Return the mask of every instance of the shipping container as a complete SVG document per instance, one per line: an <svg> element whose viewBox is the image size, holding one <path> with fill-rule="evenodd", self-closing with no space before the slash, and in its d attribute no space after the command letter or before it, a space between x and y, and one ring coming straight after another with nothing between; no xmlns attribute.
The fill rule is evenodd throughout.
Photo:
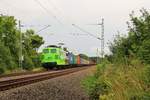
<svg viewBox="0 0 150 100"><path fill-rule="evenodd" d="M78 56L74 55L74 64L77 65L77 57Z"/></svg>
<svg viewBox="0 0 150 100"><path fill-rule="evenodd" d="M70 66L71 65L75 64L75 58L73 54L74 53L68 53L68 58Z"/></svg>
<svg viewBox="0 0 150 100"><path fill-rule="evenodd" d="M78 54L77 57L77 64L80 65L81 64L80 60L80 56Z"/></svg>

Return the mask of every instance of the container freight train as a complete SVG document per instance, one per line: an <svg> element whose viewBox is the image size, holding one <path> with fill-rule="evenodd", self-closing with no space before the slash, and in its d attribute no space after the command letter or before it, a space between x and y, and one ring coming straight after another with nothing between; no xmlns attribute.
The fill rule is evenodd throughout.
<svg viewBox="0 0 150 100"><path fill-rule="evenodd" d="M94 64L93 61L88 60L90 59L86 59L79 55L73 55L75 54L68 52L70 51L65 50L62 48L54 45L50 45L43 49L41 56L41 62L43 67L47 69L51 69L55 67L60 69L62 68L66 68L72 66L70 67L83 66Z"/></svg>

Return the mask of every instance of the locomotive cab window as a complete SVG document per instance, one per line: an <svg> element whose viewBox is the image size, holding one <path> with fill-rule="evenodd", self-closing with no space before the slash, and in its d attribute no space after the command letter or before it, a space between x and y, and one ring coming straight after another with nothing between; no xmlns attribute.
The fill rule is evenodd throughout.
<svg viewBox="0 0 150 100"><path fill-rule="evenodd" d="M56 49L51 49L51 53L56 53Z"/></svg>
<svg viewBox="0 0 150 100"><path fill-rule="evenodd" d="M44 49L43 52L45 53L49 53L49 49Z"/></svg>

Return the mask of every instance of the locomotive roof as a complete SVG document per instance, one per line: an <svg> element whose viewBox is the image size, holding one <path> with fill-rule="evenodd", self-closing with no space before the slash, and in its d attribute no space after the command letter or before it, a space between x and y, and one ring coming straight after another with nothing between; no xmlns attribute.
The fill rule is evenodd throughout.
<svg viewBox="0 0 150 100"><path fill-rule="evenodd" d="M46 47L50 47L61 48L61 47L54 45L49 45Z"/></svg>

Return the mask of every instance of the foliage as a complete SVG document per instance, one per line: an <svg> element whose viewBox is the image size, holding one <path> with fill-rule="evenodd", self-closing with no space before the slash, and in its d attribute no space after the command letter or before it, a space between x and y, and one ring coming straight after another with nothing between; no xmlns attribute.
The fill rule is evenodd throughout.
<svg viewBox="0 0 150 100"><path fill-rule="evenodd" d="M23 66L24 69L32 69L36 64L37 63L32 61L33 56L34 58L37 57L38 53L37 54L37 49L44 43L43 38L38 35L35 34L33 30L28 30L24 33L22 33L18 30L16 24L17 26L17 20L12 16L2 16L4 15L0 16L0 50L0 74L5 72L7 70L13 71L14 69L19 68L19 62L20 44L20 34L24 35L23 36L23 53L24 57Z"/></svg>
<svg viewBox="0 0 150 100"><path fill-rule="evenodd" d="M91 100L99 100L97 99L104 100L149 100L150 98L150 94L149 96L150 91L149 87L150 83L150 77L149 79L150 71L150 66L144 67L144 65L140 65L135 67L131 66L115 65L109 64L111 65L106 65L104 68L104 65L100 65L96 66L99 67L92 77L90 76L83 80L82 84L83 84L89 95Z"/></svg>
<svg viewBox="0 0 150 100"><path fill-rule="evenodd" d="M83 81L84 85L90 96L92 100L99 100L97 99L104 100L150 100L150 48L150 15L145 9L141 9L143 10L140 10L142 16L138 17L134 16L134 11L130 16L131 19L130 23L128 22L129 29L128 36L123 36L117 35L113 42L114 43L110 43L110 50L113 54L105 56L104 60L103 60L102 64L97 66L97 69L93 76L89 76L88 78Z"/></svg>
<svg viewBox="0 0 150 100"><path fill-rule="evenodd" d="M121 61L121 63L125 61L128 63L130 63L126 60L124 59L129 58L135 56L133 57L138 57L144 63L150 64L150 30L150 14L144 9L140 10L140 11L142 15L139 17L134 16L134 14L133 12L130 16L131 20L130 24L128 21L129 31L128 36L123 36L117 35L116 38L112 44L111 42L110 49L112 53L113 59L117 61ZM121 60L117 60L118 57Z"/></svg>
<svg viewBox="0 0 150 100"><path fill-rule="evenodd" d="M90 76L88 77L82 81L82 84L87 91L90 96L91 99L95 99L99 98L99 92L96 90L99 90L98 86L97 82L98 84L97 79L97 78L93 76Z"/></svg>
<svg viewBox="0 0 150 100"><path fill-rule="evenodd" d="M23 42L24 46L24 49L25 47L24 53L26 56L25 55L25 60L29 61L28 62L28 64L25 64L24 65L25 69L27 65L32 66L31 68L34 66L40 65L39 62L38 63L39 60L39 56L37 52L38 48L44 43L43 38L38 35L35 34L33 30L27 30L24 34L24 44ZM34 61L37 60L38 60L38 61Z"/></svg>
<svg viewBox="0 0 150 100"><path fill-rule="evenodd" d="M104 92L107 93L110 87L108 85L107 87L107 82L103 81L99 81L100 76L99 78L99 76L103 74L105 68L105 64L101 64L103 65L98 65L96 69L97 69L95 73L93 75L89 76L82 81L83 88L84 87L87 91L87 92L89 95L91 100L98 100L99 98L99 96L102 92L102 90L104 94ZM101 78L102 80L102 77Z"/></svg>

